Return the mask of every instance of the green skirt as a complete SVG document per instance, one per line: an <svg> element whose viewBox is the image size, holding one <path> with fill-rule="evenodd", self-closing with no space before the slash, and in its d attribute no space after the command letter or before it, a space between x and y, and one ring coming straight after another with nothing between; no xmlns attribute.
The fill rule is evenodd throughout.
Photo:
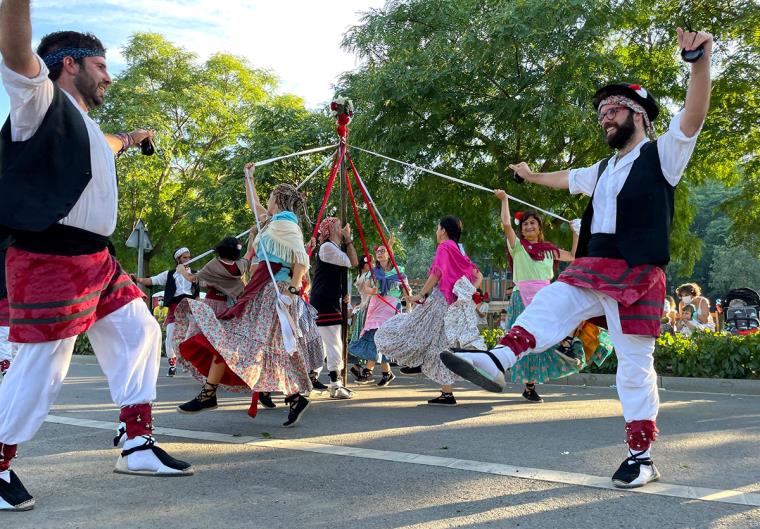
<svg viewBox="0 0 760 529"><path fill-rule="evenodd" d="M559 379L579 372L591 363L601 365L613 352L613 346L606 331L600 329L597 339L599 344L587 360L578 365L570 362L563 356L556 352L556 345L540 353L523 354L511 370L511 382L526 383L536 382L541 383L546 381ZM518 317L525 309L520 292L514 290L507 311L508 326L513 326ZM577 337L573 337L571 345L578 358L585 358L583 342Z"/></svg>

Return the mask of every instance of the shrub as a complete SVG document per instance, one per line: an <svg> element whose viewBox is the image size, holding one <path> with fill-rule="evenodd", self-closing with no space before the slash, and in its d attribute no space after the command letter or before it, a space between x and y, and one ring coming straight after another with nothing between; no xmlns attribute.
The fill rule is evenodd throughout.
<svg viewBox="0 0 760 529"><path fill-rule="evenodd" d="M496 346L500 338L504 335L504 331L498 328L496 329L491 329L487 328L481 330L480 333L484 339L486 343L487 348L490 349Z"/></svg>
<svg viewBox="0 0 760 529"><path fill-rule="evenodd" d="M697 332L690 337L679 335L663 335L657 339L654 357L656 369L659 375L682 377L752 379L760 378L760 333L742 336L737 336L721 333ZM601 367L590 366L583 370L590 373L616 373L617 361L613 354Z"/></svg>

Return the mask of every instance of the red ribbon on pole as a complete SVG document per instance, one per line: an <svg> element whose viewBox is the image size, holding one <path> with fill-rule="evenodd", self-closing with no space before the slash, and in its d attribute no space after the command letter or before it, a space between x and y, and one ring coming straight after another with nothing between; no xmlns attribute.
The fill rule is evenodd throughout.
<svg viewBox="0 0 760 529"><path fill-rule="evenodd" d="M339 156L335 160L329 176L325 192L312 234L312 239L316 238L319 228L319 226L336 178L340 164L346 154L346 143L341 141L341 151ZM309 257L311 257L314 248L310 247L308 253Z"/></svg>
<svg viewBox="0 0 760 529"><path fill-rule="evenodd" d="M388 253L391 261L400 279L402 275L395 260L392 250L386 239L383 231L380 226L372 205L364 189L364 185L355 167L350 154L345 154L348 160L354 176L357 181L358 185L376 228L381 238L382 242ZM404 291L408 296L410 293L405 282L401 280L401 284Z"/></svg>
<svg viewBox="0 0 760 529"><path fill-rule="evenodd" d="M361 242L363 251L368 263L370 262L368 249L366 243L363 230L358 211L350 179L347 178L346 181L348 194L349 194ZM392 304L385 299L382 295L378 294L377 297L384 303L393 309L396 313L400 312ZM375 277L373 268L371 266L370 270L373 284L375 284Z"/></svg>

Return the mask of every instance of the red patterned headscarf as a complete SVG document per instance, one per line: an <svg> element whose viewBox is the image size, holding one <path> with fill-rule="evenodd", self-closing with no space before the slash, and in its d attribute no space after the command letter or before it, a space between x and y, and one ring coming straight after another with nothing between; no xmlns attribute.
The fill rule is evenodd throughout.
<svg viewBox="0 0 760 529"><path fill-rule="evenodd" d="M325 217L320 223L318 231L318 239L320 244L324 242L329 239L330 235L331 228L334 224L340 226L340 220L335 217Z"/></svg>
<svg viewBox="0 0 760 529"><path fill-rule="evenodd" d="M654 128L645 109L638 103L632 99L622 95L611 95L600 102L598 108L600 109L606 105L616 105L623 106L630 109L631 111L642 115L644 121L646 133L654 138Z"/></svg>

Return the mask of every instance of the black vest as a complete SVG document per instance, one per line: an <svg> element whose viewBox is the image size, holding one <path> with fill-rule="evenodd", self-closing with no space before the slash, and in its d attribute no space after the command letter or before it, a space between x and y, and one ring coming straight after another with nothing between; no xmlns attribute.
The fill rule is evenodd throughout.
<svg viewBox="0 0 760 529"><path fill-rule="evenodd" d="M53 100L35 134L28 140L15 142L11 140L10 117L0 131L0 229L13 229L35 231L42 231L68 215L91 179L90 141L85 123L80 112L59 87L55 86Z"/></svg>
<svg viewBox="0 0 760 529"><path fill-rule="evenodd" d="M176 270L169 270L167 276L164 293L164 307L174 303L177 303L183 299L189 297L193 299L198 298L200 291L197 283L193 283L191 289L191 296L184 294L176 297L176 281L175 276Z"/></svg>
<svg viewBox="0 0 760 529"><path fill-rule="evenodd" d="M319 257L319 252L317 252L315 269L311 292L309 297L310 303L321 314L341 312L341 298L347 293L347 268L323 261ZM335 244L330 241L323 244Z"/></svg>
<svg viewBox="0 0 760 529"><path fill-rule="evenodd" d="M616 199L617 206L616 233L612 236L612 243L630 267L646 264L664 267L670 261L669 248L669 239L674 211L674 187L669 184L662 173L656 140L642 146L639 157L634 161L626 181ZM576 257L610 257L610 255L589 253L589 244L591 240L591 224L593 213L593 194L583 215ZM597 184L607 165L606 158L600 165Z"/></svg>

